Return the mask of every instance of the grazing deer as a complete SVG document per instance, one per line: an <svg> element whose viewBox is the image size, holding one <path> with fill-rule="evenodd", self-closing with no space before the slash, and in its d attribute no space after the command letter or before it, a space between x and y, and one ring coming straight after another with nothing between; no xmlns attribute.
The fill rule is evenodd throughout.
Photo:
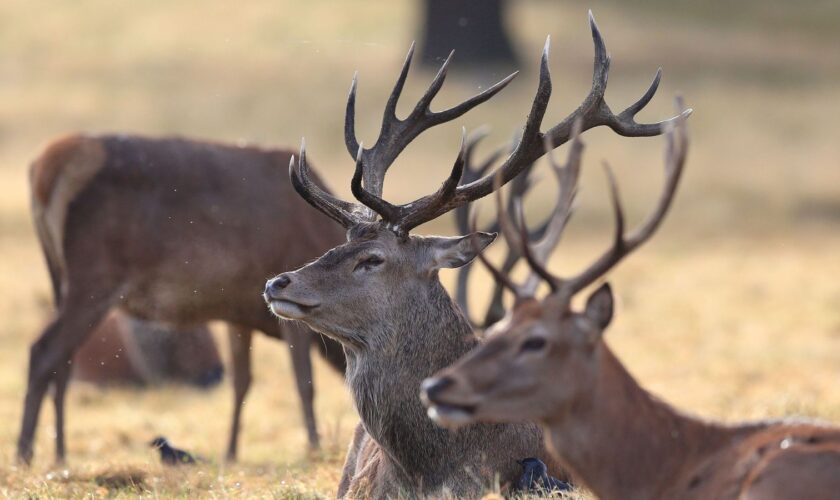
<svg viewBox="0 0 840 500"><path fill-rule="evenodd" d="M440 424L452 428L476 422L507 422L538 421L543 427L548 445L561 463L599 498L610 499L822 499L837 498L840 487L840 428L808 423L768 421L731 425L701 420L682 413L640 387L602 339L613 314L613 295L607 283L590 295L583 311L574 311L570 302L576 294L597 280L653 235L670 206L683 168L688 142L683 122L667 135L665 187L653 212L637 231L625 236L622 211L612 173L608 172L616 220L615 243L584 271L574 277L561 279L552 276L525 242L521 248L534 273L546 281L552 292L540 302L497 271L493 272L518 296L510 321L498 327L484 344L424 383L422 397L429 408L429 414ZM581 148L578 141L568 165L577 168ZM520 217L520 232L524 235L525 224Z"/></svg>
<svg viewBox="0 0 840 500"><path fill-rule="evenodd" d="M350 188L361 205L337 199L310 182L304 146L297 162L290 162L291 181L300 195L347 230L349 241L296 271L281 274L266 283L265 298L272 311L281 318L300 321L344 344L348 360L347 381L361 419L348 453L338 493L340 497L450 494L475 497L497 478L504 484L517 480L521 469L515 460L530 457L547 459L537 425L477 425L455 432L442 431L429 420L416 394L422 380L475 347L478 342L467 319L447 294L438 277L439 269L464 266L496 237L484 232L462 237L417 236L409 233L417 226L491 193L495 187L492 175L459 187L465 161L465 139L447 181L434 193L400 206L382 199L384 176L398 155L417 135L434 126L457 118L505 88L513 75L448 110L433 112L429 104L442 87L451 55L407 118L399 119L394 113L411 65L412 45L386 106L379 136L373 147L366 149L355 138L356 78L351 85L345 120L345 143L357 162ZM589 13L595 52L593 88L582 104L572 115L544 133L539 130L552 92L548 64L548 43L543 51L538 88L519 143L499 167L499 185L507 183L544 154L544 139L557 146L567 141L574 121L581 118L585 129L605 124L626 137L660 135L663 124L638 124L633 117L651 100L659 82L659 74L641 99L619 114L613 114L603 99L609 63L602 37ZM553 475L558 473L554 462L548 464Z"/></svg>
<svg viewBox="0 0 840 500"><path fill-rule="evenodd" d="M56 454L59 461L64 458L64 395L74 352L113 307L139 318L186 326L219 319L229 323L233 366L234 408L227 458L235 460L241 409L251 381L250 356L252 330L288 341L310 444L316 447L318 440L312 405L313 392L309 348L312 336L293 325L281 326L267 311L260 295L260 285L276 268L298 265L343 241L343 231L325 224L326 218L306 208L283 175L291 154L287 151L233 146L175 138L154 139L135 136L72 136L52 142L32 165L30 170L33 218L52 282L57 315L31 347L28 382L18 449L19 460L29 463L39 411L48 385L53 384L56 415ZM324 337L314 342L333 366L343 373L345 362L342 346Z"/></svg>
<svg viewBox="0 0 840 500"><path fill-rule="evenodd" d="M106 317L74 354L72 362L72 379L101 385L116 384L149 385L165 382L185 383L204 388L213 386L221 382L224 370L219 353L210 331L205 325L176 330L155 323L135 319L115 310Z"/></svg>

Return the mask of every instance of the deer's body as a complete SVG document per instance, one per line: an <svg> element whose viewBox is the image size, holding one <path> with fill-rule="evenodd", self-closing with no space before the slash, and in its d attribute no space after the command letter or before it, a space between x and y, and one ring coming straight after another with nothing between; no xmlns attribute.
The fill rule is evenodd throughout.
<svg viewBox="0 0 840 500"><path fill-rule="evenodd" d="M342 482L347 488L338 495L354 497L370 488L374 498L414 492L430 495L448 492L460 497L477 495L491 488L497 473L500 484L513 483L521 472L516 460L530 456L548 457L539 429L533 425L479 425L453 432L437 428L428 417L416 393L422 380L439 369L450 364L477 344L469 325L439 283L435 281L425 288L397 292L395 305L403 306L402 313L376 327L394 331L387 344L370 345L363 349L348 349L347 381L360 416L363 435L348 456ZM553 473L562 474L555 461L549 461ZM377 338L374 332L360 332L367 338Z"/></svg>
<svg viewBox="0 0 840 500"><path fill-rule="evenodd" d="M224 371L220 355L209 329L204 324L175 330L156 323L137 320L115 310L106 317L74 354L72 375L73 379L101 385L116 384L151 385L167 382L185 383L204 388L218 384L222 379Z"/></svg>
<svg viewBox="0 0 840 500"><path fill-rule="evenodd" d="M597 347L599 370L595 387L587 393L586 401L562 412L557 420L548 415L540 421L552 449L565 468L601 499L710 499L798 498L821 499L836 498L840 485L840 429L814 423L770 421L728 425L698 419L677 411L642 388L626 370L604 342Z"/></svg>
<svg viewBox="0 0 840 500"><path fill-rule="evenodd" d="M298 265L344 240L342 230L323 223L325 218L311 211L296 197L284 175L290 152L233 146L174 138L153 139L134 136L72 136L53 142L33 164L31 170L33 216L52 279L59 314L32 346L27 394L18 456L28 462L41 401L49 383L56 384L56 407L60 415L71 355L113 306L136 317L180 325L191 325L219 319L231 323L236 407L228 457L235 457L239 410L250 382L249 349L252 329L297 344L292 356L311 441L317 442L311 404L312 391L308 349L311 336L289 325L282 327L267 312L259 294L260 284L275 268ZM339 344L315 341L335 366L342 370L345 358ZM63 458L63 418L58 418L58 459Z"/></svg>

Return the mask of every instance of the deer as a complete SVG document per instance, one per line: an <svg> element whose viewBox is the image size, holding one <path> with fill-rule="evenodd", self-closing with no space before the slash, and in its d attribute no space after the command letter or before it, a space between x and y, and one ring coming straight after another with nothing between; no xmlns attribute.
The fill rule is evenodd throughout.
<svg viewBox="0 0 840 500"><path fill-rule="evenodd" d="M534 456L545 460L552 476L563 475L544 448L540 429L534 424L475 425L452 433L433 425L416 395L422 380L464 355L479 343L469 322L441 284L439 270L464 266L496 238L495 234L481 232L455 237L410 234L414 228L493 192L495 182L503 186L544 154L546 138L556 147L567 141L576 118L581 118L583 129L604 125L625 136L656 136L667 122L639 123L633 118L654 96L661 72L639 100L616 115L604 101L609 62L603 38L590 12L589 21L595 52L593 86L578 110L546 131L540 131L551 93L547 41L542 53L537 90L517 144L492 174L459 186L465 163L466 133L462 131L461 148L446 179L437 191L400 206L382 199L385 174L403 149L425 130L456 119L501 91L515 77L515 73L449 109L432 112L431 103L442 87L453 54L449 56L406 118L397 118L396 107L408 75L414 50L413 43L385 106L379 135L373 146L366 149L355 134L355 104L358 74L352 80L346 106L344 140L355 166L350 189L357 202L348 202L325 192L311 181L303 141L298 159L290 161L289 174L299 195L347 230L348 241L301 268L282 273L266 282L264 297L271 311L281 319L300 322L344 345L348 363L346 381L361 420L350 443L337 493L338 497L429 495L477 496L498 480L500 485L514 482L522 472L516 460Z"/></svg>
<svg viewBox="0 0 840 500"><path fill-rule="evenodd" d="M250 354L253 330L288 342L309 445L317 449L318 439L313 403L310 345L315 344L327 362L342 374L346 363L342 346L328 337L314 336L298 325L280 325L265 308L260 294L263 282L279 267L299 265L345 240L341 230L325 223L327 217L312 211L297 197L285 175L285 166L292 154L289 150L233 145L174 137L153 138L136 135L93 135L74 134L52 141L30 166L31 202L34 224L51 279L56 315L31 346L26 393L17 450L18 460L27 465L33 458L33 442L42 401L49 386L54 389L56 461L65 460L64 401L73 355L112 308L143 320L153 320L185 328L212 320L227 322L233 370L234 404L226 457L230 462L236 459L242 407L252 380Z"/></svg>
<svg viewBox="0 0 840 500"><path fill-rule="evenodd" d="M526 225L519 205L517 242L535 276L548 286L550 292L541 300L495 268L491 272L516 298L509 322L495 324L486 342L424 382L420 393L430 417L443 427L455 428L480 422L493 424L535 421L543 428L547 446L574 478L602 499L727 499L836 498L840 485L840 428L814 422L787 420L727 424L701 419L682 412L643 389L604 341L604 332L613 318L615 302L610 283L603 283L588 296L582 310L572 306L572 298L597 281L654 234L671 206L684 166L688 144L686 125L682 120L667 125L664 187L650 216L633 232L626 235L624 217L613 172L606 167L615 219L615 230L611 246L579 274L561 278L551 273L524 237ZM575 137L566 168L578 169L583 144Z"/></svg>
<svg viewBox="0 0 840 500"><path fill-rule="evenodd" d="M156 323L137 320L115 310L106 317L73 355L71 379L103 386L115 384L126 384L145 387L166 382L184 383L201 388L209 388L221 382L224 370L216 344L206 324L182 330L172 330Z"/></svg>

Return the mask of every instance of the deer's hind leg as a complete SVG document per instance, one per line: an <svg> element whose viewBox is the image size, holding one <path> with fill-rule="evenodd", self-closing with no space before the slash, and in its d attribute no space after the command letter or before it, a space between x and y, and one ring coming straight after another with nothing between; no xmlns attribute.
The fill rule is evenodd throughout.
<svg viewBox="0 0 840 500"><path fill-rule="evenodd" d="M29 463L33 455L33 444L39 415L44 396L50 383L54 384L54 400L56 415L56 458L60 463L65 458L64 414L64 402L67 384L71 369L70 365L73 354L100 322L108 311L112 304L112 293L87 293L79 289L77 293L68 293L67 299L63 301L55 318L31 346L27 385L20 435L18 441L17 458L24 463Z"/></svg>

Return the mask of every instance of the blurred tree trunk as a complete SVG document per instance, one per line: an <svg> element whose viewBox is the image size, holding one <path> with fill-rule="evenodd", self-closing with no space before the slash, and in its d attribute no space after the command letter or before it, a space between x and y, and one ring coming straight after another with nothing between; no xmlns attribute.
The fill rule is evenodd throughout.
<svg viewBox="0 0 840 500"><path fill-rule="evenodd" d="M518 66L518 58L504 24L505 16L509 1L505 0L423 0L424 17L421 49L420 53L423 64L431 66L439 66L452 49L456 51L459 68L483 69L492 65L494 70L507 69Z"/></svg>

